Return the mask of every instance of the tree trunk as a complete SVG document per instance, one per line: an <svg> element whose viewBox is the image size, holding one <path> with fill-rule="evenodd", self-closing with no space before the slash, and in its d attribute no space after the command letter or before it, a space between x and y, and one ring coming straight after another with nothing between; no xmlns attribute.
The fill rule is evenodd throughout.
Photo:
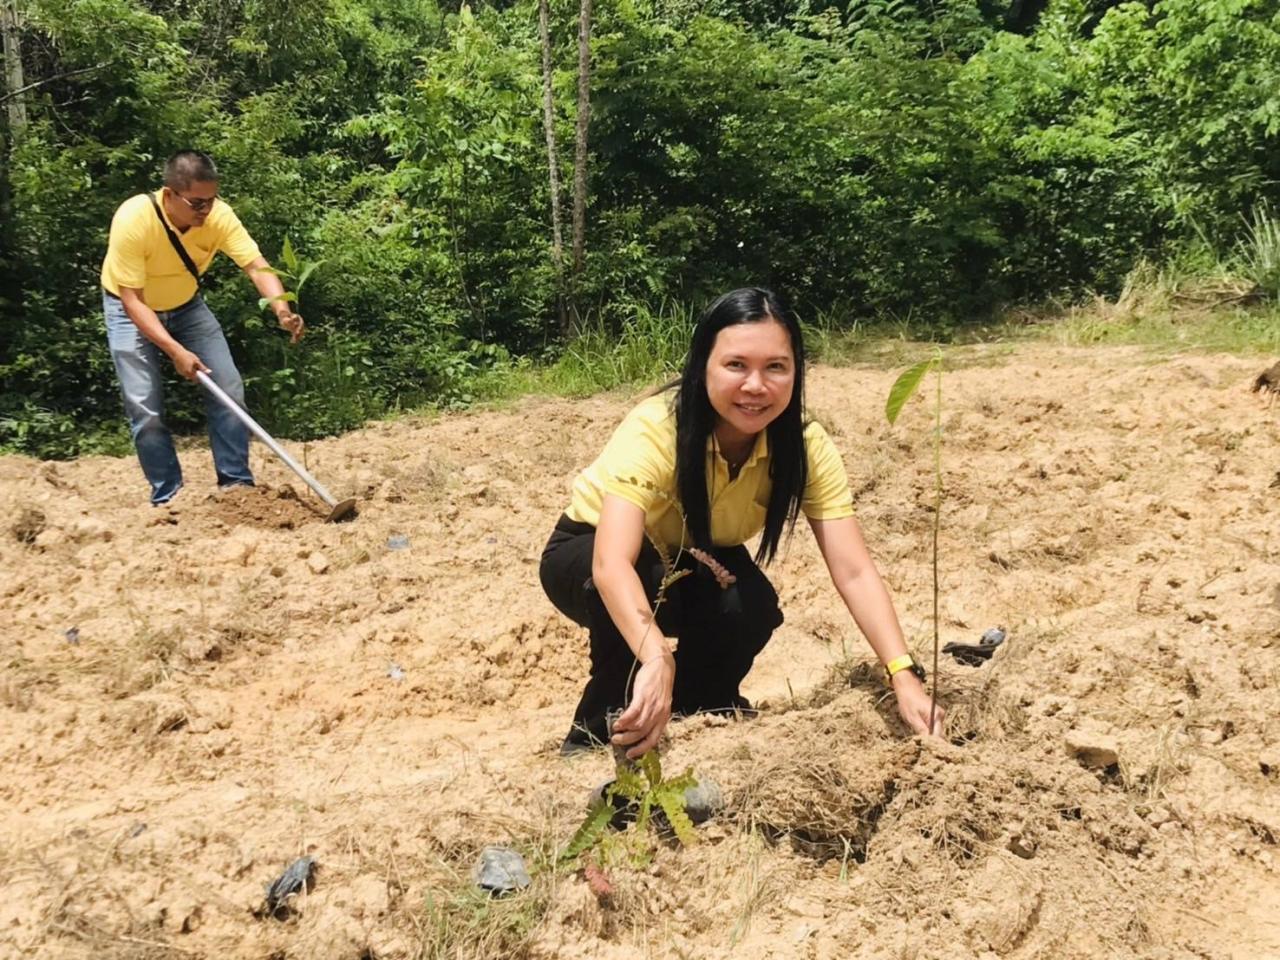
<svg viewBox="0 0 1280 960"><path fill-rule="evenodd" d="M587 187L587 156L588 128L590 117L590 50L589 46L592 10L592 0L581 0L579 27L579 55L577 89L577 116L575 141L573 227L572 250L575 285L582 272L585 249L585 211Z"/></svg>
<svg viewBox="0 0 1280 960"><path fill-rule="evenodd" d="M547 152L552 234L552 255L555 274L556 298L561 336L568 335L568 315L566 309L564 291L564 265L560 203L561 196L554 122L552 51L549 30L549 0L539 0L539 26L542 56L544 124Z"/></svg>
<svg viewBox="0 0 1280 960"><path fill-rule="evenodd" d="M20 92L25 86L21 53L19 26L14 0L0 0L0 30L3 34L4 74L10 145L20 137L27 124L26 103Z"/></svg>

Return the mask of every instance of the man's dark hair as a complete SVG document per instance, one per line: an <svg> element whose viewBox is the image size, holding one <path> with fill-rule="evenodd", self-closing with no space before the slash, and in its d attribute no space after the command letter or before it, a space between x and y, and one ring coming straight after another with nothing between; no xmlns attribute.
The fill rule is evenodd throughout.
<svg viewBox="0 0 1280 960"><path fill-rule="evenodd" d="M219 178L216 166L212 158L204 152L192 150L183 150L173 154L166 162L164 168L164 185L175 190L185 190L194 182L217 182Z"/></svg>

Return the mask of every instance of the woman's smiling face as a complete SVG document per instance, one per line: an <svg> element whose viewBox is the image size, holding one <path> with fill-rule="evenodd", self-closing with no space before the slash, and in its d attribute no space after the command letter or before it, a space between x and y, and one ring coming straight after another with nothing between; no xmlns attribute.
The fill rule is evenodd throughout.
<svg viewBox="0 0 1280 960"><path fill-rule="evenodd" d="M756 435L781 415L790 403L795 383L795 361L789 334L783 325L771 319L725 326L717 335L706 367L706 387L709 400L717 416L715 432L720 445L732 449L750 444Z"/></svg>

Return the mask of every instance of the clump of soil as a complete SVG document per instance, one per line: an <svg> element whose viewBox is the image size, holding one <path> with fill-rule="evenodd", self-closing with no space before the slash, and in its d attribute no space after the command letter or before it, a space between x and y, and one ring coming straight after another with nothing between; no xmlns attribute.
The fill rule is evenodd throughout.
<svg viewBox="0 0 1280 960"><path fill-rule="evenodd" d="M273 487L260 484L255 486L235 485L212 494L195 509L201 513L224 522L229 526L242 525L289 530L298 528L307 524L325 521L328 511L303 500L292 486L284 485Z"/></svg>
<svg viewBox="0 0 1280 960"><path fill-rule="evenodd" d="M29 506L21 509L17 518L10 527L10 531L14 539L19 543L28 544L34 543L41 532L45 529L46 521L45 514L39 509Z"/></svg>

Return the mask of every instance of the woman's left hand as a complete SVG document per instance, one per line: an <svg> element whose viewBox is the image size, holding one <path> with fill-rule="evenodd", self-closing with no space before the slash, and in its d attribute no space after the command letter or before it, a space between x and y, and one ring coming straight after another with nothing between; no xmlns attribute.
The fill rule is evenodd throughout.
<svg viewBox="0 0 1280 960"><path fill-rule="evenodd" d="M894 675L892 683L901 717L916 734L942 736L945 711L940 704L936 705L933 712L933 725L930 731L930 697L923 684L914 674L907 670L903 670Z"/></svg>

